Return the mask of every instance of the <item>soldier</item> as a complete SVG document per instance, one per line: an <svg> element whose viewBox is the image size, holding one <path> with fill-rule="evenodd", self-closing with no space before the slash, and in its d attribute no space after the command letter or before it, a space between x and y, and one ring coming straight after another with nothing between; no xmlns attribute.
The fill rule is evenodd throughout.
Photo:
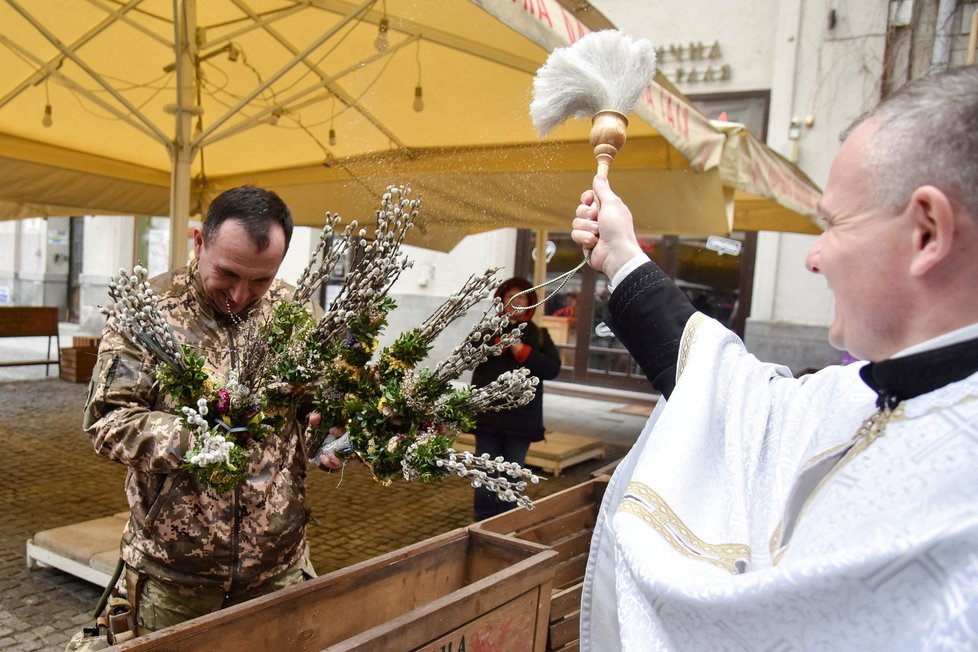
<svg viewBox="0 0 978 652"><path fill-rule="evenodd" d="M195 476L183 470L189 435L169 398L159 393L152 374L153 360L117 330L112 320L105 326L83 421L98 454L129 467L126 492L131 512L122 540L121 556L126 565L126 584L141 635L263 595L315 576L308 558L305 530L309 512L305 504L306 464L308 457L302 420L316 421L318 415L290 414L285 426L248 450L249 473L241 487L224 494L203 485ZM154 277L150 282L159 307L179 340L191 346L217 374L226 375L245 346L250 324L267 317L274 302L288 298L292 289L274 279L289 245L293 224L289 209L275 193L246 185L223 192L212 203L201 228L194 230L195 260L189 266ZM322 457L319 463L333 469L341 464L334 457Z"/></svg>

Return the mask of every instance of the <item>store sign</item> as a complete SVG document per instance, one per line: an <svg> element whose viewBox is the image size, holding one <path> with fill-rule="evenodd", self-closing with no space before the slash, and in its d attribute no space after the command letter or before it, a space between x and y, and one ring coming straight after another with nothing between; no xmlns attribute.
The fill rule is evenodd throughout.
<svg viewBox="0 0 978 652"><path fill-rule="evenodd" d="M670 44L656 48L656 59L659 70L674 83L683 84L729 81L732 77L732 67L723 61L721 48L718 41L708 45L699 41L695 42Z"/></svg>
<svg viewBox="0 0 978 652"><path fill-rule="evenodd" d="M739 240L715 236L709 236L706 243L706 248L715 252L719 255L730 255L737 256L741 253L742 244Z"/></svg>

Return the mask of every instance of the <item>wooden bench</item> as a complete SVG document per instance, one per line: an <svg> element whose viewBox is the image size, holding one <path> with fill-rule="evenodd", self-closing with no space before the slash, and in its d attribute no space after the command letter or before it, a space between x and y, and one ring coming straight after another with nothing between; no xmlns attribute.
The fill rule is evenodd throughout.
<svg viewBox="0 0 978 652"><path fill-rule="evenodd" d="M579 648L580 609L583 583L591 539L600 506L609 477L602 476L535 501L533 510L512 510L470 526L474 529L481 529L550 547L557 552L557 562L551 598L547 643L547 651L572 652Z"/></svg>
<svg viewBox="0 0 978 652"><path fill-rule="evenodd" d="M605 445L599 438L576 435L559 432L547 432L544 441L534 442L530 445L525 462L526 465L539 468L558 477L564 469L587 460L598 458L603 459L605 455ZM454 449L461 451L475 452L475 436L464 432L455 439Z"/></svg>
<svg viewBox="0 0 978 652"><path fill-rule="evenodd" d="M50 365L58 365L60 375L60 347L58 315L58 307L0 307L0 337L31 337L48 336L47 356L43 359L26 359L7 361L0 361L0 367L6 367L36 365L45 365L45 372L48 376ZM52 337L56 343L54 356L51 349Z"/></svg>
<svg viewBox="0 0 978 652"><path fill-rule="evenodd" d="M27 568L52 567L103 587L108 583L117 565L124 526L129 517L129 512L122 512L114 515L38 532L26 544Z"/></svg>

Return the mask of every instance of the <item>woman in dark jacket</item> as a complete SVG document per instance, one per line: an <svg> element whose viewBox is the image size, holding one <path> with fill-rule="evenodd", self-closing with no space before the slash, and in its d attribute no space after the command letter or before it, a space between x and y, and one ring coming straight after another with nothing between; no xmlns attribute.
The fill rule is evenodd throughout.
<svg viewBox="0 0 978 652"><path fill-rule="evenodd" d="M494 295L503 299L503 312L508 315L512 325L527 322L520 342L504 350L501 355L492 357L475 368L472 377L472 385L485 386L505 372L524 367L541 380L533 400L526 405L498 412L487 411L478 415L475 433L477 455L488 453L491 458L500 456L508 461L524 464L530 442L544 440L543 409L543 381L557 377L561 365L558 351L547 330L530 322L535 309L515 311L508 305L515 295L532 287L528 280L517 277L504 281ZM515 504L499 500L495 494L477 487L474 498L475 518L481 520L511 509ZM512 304L524 307L538 302L534 291L516 297Z"/></svg>

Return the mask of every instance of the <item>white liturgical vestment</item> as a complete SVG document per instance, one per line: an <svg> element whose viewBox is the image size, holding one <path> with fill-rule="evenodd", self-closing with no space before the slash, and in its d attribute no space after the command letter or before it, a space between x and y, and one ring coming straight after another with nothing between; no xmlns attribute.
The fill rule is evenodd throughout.
<svg viewBox="0 0 978 652"><path fill-rule="evenodd" d="M635 446L616 471L607 488L593 537L582 601L581 648L598 652L621 650L783 651L794 650L973 650L978 643L978 374L900 403L891 414L877 415L874 392L858 377L859 364L834 367L794 380L786 368L758 361L746 351L738 337L698 312L687 323L680 349L676 387L667 403L661 400Z"/></svg>

